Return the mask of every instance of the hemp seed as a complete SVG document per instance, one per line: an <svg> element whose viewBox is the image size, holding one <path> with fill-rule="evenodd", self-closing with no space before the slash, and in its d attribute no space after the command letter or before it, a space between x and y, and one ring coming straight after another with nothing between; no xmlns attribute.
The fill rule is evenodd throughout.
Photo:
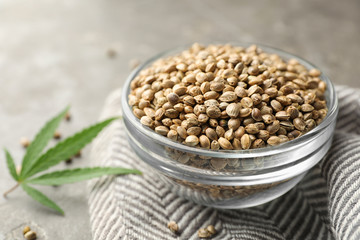
<svg viewBox="0 0 360 240"><path fill-rule="evenodd" d="M247 48L235 47L228 45L215 45L203 46L195 43L189 50L157 61L139 73L131 83L131 90L128 100L134 114L140 121L144 125L174 141L178 141L190 146L214 150L225 149L249 149L275 145L289 141L302 135L314 128L326 117L328 111L325 99L326 83L320 78L321 72L317 69L308 70L295 59L285 61L275 54L266 53L254 45ZM194 160L193 156L185 162L202 168L208 159ZM224 168L233 167L227 164Z"/></svg>

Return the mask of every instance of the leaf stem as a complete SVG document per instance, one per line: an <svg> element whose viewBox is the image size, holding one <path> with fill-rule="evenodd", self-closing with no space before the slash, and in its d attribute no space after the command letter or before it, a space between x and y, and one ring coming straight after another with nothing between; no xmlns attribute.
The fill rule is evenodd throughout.
<svg viewBox="0 0 360 240"><path fill-rule="evenodd" d="M4 198L6 198L8 194L15 190L16 188L20 186L20 185L19 181L18 183L3 194Z"/></svg>

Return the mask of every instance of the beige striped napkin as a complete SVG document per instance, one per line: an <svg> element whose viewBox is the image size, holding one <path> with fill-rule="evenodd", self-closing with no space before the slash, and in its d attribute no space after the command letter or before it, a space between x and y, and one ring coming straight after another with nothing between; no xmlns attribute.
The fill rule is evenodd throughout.
<svg viewBox="0 0 360 240"><path fill-rule="evenodd" d="M218 210L200 206L176 196L157 179L156 174L148 170L147 166L138 159L128 145L123 127L119 121L107 128L96 140L92 149L92 162L97 165L133 167L143 171L144 176L137 176L131 175L114 178L104 178L92 181L90 185L89 206L92 233L95 240L134 239L158 240L163 239L198 239L197 230L210 224L220 231L213 239L331 239L360 240L360 112L359 91L342 86L337 86L340 108L337 127L332 147L326 158L317 166L292 190L283 196L269 203L256 207L238 210ZM120 90L116 90L108 98L101 119L120 114ZM175 220L181 228L180 234L176 235L167 229L168 220Z"/></svg>

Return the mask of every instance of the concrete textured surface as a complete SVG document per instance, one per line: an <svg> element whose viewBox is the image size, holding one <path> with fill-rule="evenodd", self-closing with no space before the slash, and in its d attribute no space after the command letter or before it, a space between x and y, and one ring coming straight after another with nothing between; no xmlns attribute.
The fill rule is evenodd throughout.
<svg viewBox="0 0 360 240"><path fill-rule="evenodd" d="M6 146L14 156L18 165L24 152L19 145L20 136L27 136L31 138L45 121L71 102L74 120L63 124L60 129L63 134L67 135L97 120L106 96L114 89L120 87L129 72L129 62L133 59L144 60L159 52L176 46L194 42L229 41L257 42L280 48L300 56L312 62L325 71L335 83L360 87L360 70L358 60L360 56L360 1L355 0L341 1L331 0L247 1L226 0L222 1L208 0L162 1L136 0L132 1L114 0L101 1L97 0L38 0L34 1L16 0L1 0L0 5L0 147ZM22 191L16 190L6 199L0 198L0 239L14 239L21 226L30 222L44 234L40 239L77 239L91 239L89 220L87 211L86 182L58 187L39 187L48 195L62 206L66 213L66 217L61 217L28 198ZM7 171L3 154L0 154L0 193L14 185ZM88 157L86 153L83 157L75 162L71 167L84 166L88 164ZM109 58L106 53L111 48L118 54L113 58Z"/></svg>

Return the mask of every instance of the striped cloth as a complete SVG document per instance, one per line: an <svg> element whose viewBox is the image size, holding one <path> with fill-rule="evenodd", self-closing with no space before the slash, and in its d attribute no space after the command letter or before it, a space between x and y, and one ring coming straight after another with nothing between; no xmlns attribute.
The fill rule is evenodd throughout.
<svg viewBox="0 0 360 240"><path fill-rule="evenodd" d="M186 239L197 239L197 229L213 224L219 233L212 239L301 239L333 239L356 240L360 239L360 163L360 91L341 86L337 87L340 107L337 128L331 150L318 166L312 169L296 187L282 197L261 206L238 210L218 210L197 205L191 202L178 197L166 188L162 182L158 181L156 175L148 170L147 166L137 158L126 142L125 133L120 121L116 122L101 133L94 143L91 154L93 165L118 166L140 169L144 172L143 176L130 175L126 176L101 178L90 182L89 207L92 233L95 240L131 239L161 240ZM120 114L120 89L111 94L107 100L101 119ZM176 221L180 228L180 235L175 235L167 227L167 223L171 220Z"/></svg>

